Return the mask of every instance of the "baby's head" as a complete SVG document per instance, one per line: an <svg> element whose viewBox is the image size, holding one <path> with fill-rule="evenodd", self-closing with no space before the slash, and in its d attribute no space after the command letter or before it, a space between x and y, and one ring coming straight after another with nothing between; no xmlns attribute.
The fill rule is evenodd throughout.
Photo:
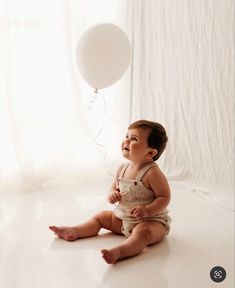
<svg viewBox="0 0 235 288"><path fill-rule="evenodd" d="M166 131L163 126L159 123L146 120L138 120L131 124L128 128L129 129L138 129L149 130L147 141L149 147L157 150L157 154L153 157L153 161L156 161L160 157L164 150L165 150L168 139L166 132Z"/></svg>

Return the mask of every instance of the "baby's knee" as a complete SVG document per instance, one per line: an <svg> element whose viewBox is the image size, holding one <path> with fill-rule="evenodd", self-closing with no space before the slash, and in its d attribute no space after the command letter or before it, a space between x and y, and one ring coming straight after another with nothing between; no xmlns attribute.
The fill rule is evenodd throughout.
<svg viewBox="0 0 235 288"><path fill-rule="evenodd" d="M151 241L153 234L152 236L152 231L147 225L146 227L143 223L142 225L138 224L134 229L133 232L134 233L138 236L143 239L144 238L147 242Z"/></svg>
<svg viewBox="0 0 235 288"><path fill-rule="evenodd" d="M112 221L112 211L106 210L105 210L98 212L95 216L95 218L100 224L103 228L108 229L111 227Z"/></svg>
<svg viewBox="0 0 235 288"><path fill-rule="evenodd" d="M110 218L112 219L112 212L108 210L103 210L101 211L96 214L95 213L95 217L99 219Z"/></svg>

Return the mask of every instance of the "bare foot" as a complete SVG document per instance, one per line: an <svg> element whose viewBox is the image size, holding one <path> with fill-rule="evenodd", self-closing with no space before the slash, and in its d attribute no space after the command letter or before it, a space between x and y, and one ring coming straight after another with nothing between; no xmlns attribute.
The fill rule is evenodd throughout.
<svg viewBox="0 0 235 288"><path fill-rule="evenodd" d="M110 264L116 263L120 258L121 254L120 256L120 249L118 248L112 248L114 249L107 250L105 249L101 250L102 256L107 263Z"/></svg>
<svg viewBox="0 0 235 288"><path fill-rule="evenodd" d="M62 227L53 226L49 226L49 229L53 231L58 237L68 241L73 241L79 238L78 232L75 228L62 226Z"/></svg>

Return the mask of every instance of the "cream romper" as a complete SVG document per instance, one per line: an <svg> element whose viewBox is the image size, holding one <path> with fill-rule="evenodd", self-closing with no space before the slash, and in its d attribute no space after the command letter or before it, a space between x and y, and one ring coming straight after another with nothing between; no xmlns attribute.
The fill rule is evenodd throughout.
<svg viewBox="0 0 235 288"><path fill-rule="evenodd" d="M130 179L125 179L124 176L126 170L130 163L125 164L118 178L117 188L120 190L121 196L121 200L114 211L115 215L122 220L123 224L122 229L122 233L128 238L131 234L134 227L139 223L145 221L156 221L162 223L166 228L166 236L169 232L170 228L171 218L168 214L168 210L166 209L160 213L155 215L156 216L146 218L142 220L138 220L129 213L135 206L140 205L147 205L157 198L156 197L153 191L145 187L142 182L142 179L145 173L153 166L158 165L154 162L152 162L141 169L138 174L134 180Z"/></svg>

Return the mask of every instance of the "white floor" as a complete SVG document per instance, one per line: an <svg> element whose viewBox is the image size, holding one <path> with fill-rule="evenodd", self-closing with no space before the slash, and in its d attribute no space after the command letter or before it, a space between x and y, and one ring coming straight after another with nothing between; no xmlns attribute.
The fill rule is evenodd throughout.
<svg viewBox="0 0 235 288"><path fill-rule="evenodd" d="M130 287L141 288L155 287L166 288L208 288L212 287L227 288L234 288L234 213L199 197L177 184L171 184L172 188L171 216L173 219L171 233L164 241L157 245L148 248L139 256L119 262L113 265L105 264L99 251L103 248L109 248L122 242L124 237L101 231L101 235L93 238L84 239L73 242L67 242L56 238L48 229L48 225L71 225L79 223L98 211L104 209L112 209L112 206L106 203L105 194L108 188L108 183L89 183L76 188L70 187L45 188L40 191L28 193L14 193L0 194L0 247L0 288L7 288L109 288ZM211 280L209 275L210 271L215 266L223 266L227 273L226 279L220 283L216 283Z"/></svg>

